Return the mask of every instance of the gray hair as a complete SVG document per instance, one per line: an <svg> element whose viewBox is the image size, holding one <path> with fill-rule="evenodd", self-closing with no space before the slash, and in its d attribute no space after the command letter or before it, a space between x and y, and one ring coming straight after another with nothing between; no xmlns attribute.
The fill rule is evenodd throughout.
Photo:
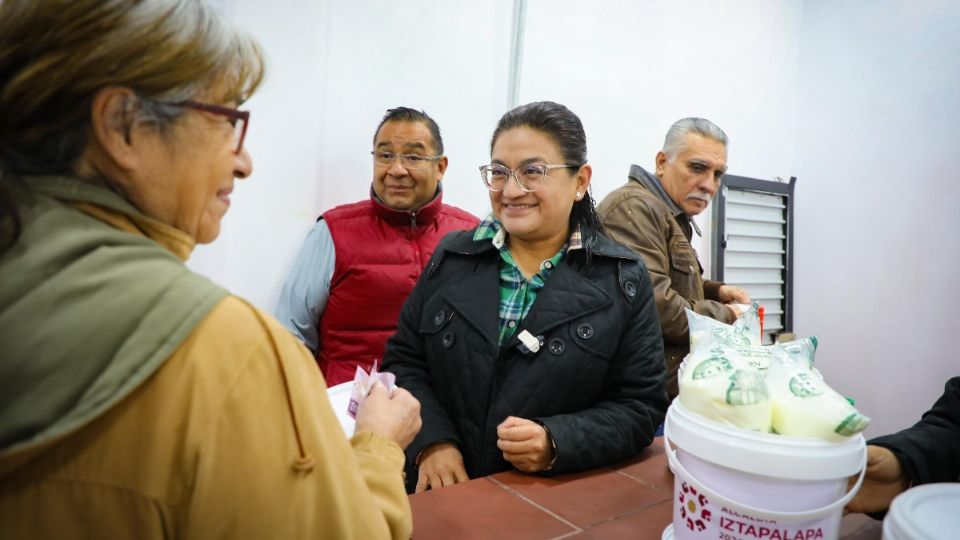
<svg viewBox="0 0 960 540"><path fill-rule="evenodd" d="M728 138L724 131L711 121L703 118L693 117L688 117L677 121L671 126L666 135L662 151L666 154L668 161L672 161L677 154L685 148L686 144L687 135L693 133L720 142L724 147L728 147Z"/></svg>
<svg viewBox="0 0 960 540"><path fill-rule="evenodd" d="M216 92L205 100L242 102L257 90L266 71L262 49L254 38L226 23L207 2L196 0L0 0L0 205L0 254L18 239L21 221L9 188L13 174L73 174L90 142L91 106L97 92L110 85L129 88L140 97L135 120L154 123L160 132L185 110L165 104Z"/></svg>
<svg viewBox="0 0 960 540"><path fill-rule="evenodd" d="M244 102L259 87L265 71L263 53L257 41L221 18L213 7L199 0L53 0L0 0L0 119L0 171L15 173L63 174L72 172L89 142L90 106L98 90L110 86L130 87L140 98L135 119L155 123L159 129L183 113L183 109L162 104L196 97L204 92L217 92L207 100Z"/></svg>

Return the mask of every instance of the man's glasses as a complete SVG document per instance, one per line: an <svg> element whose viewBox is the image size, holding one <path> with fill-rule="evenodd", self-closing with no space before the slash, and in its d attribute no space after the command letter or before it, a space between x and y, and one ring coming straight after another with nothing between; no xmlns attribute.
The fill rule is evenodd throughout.
<svg viewBox="0 0 960 540"><path fill-rule="evenodd" d="M185 100L172 103L165 103L169 105L183 107L214 114L226 117L234 129L234 139L236 143L234 153L239 154L242 150L246 132L249 122L250 111L234 109L217 105L204 103L191 100Z"/></svg>
<svg viewBox="0 0 960 540"><path fill-rule="evenodd" d="M443 155L431 156L423 156L415 154L399 154L383 151L371 151L375 164L388 167L392 165L398 157L403 167L409 170L419 169L425 166L426 164L440 159Z"/></svg>
<svg viewBox="0 0 960 540"><path fill-rule="evenodd" d="M513 170L501 165L485 165L479 167L482 179L484 183L490 191L499 192L504 190L510 177L513 176L521 190L528 192L536 191L545 181L548 171L561 168L578 169L580 165L556 164L538 164L534 163L521 166Z"/></svg>

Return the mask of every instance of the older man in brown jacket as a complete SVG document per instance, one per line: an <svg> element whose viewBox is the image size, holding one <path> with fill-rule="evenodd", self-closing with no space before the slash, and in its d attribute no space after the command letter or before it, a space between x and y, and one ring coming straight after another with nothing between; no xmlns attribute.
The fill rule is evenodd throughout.
<svg viewBox="0 0 960 540"><path fill-rule="evenodd" d="M740 314L733 303L750 303L749 293L739 288L702 278L703 269L690 242L693 231L702 234L692 218L704 210L719 187L726 168L727 135L709 120L698 118L684 118L673 124L667 134L663 148L656 156L656 175L652 175L638 165L632 165L627 183L613 191L601 201L598 209L609 236L633 249L643 257L651 276L662 330L668 375L668 392L672 398L678 393L677 368L689 349L689 333L684 307L726 323L732 323Z"/></svg>

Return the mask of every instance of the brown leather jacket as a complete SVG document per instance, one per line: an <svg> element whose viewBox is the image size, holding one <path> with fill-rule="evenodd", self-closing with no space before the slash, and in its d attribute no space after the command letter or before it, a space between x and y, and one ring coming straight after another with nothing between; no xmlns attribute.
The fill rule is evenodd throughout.
<svg viewBox="0 0 960 540"><path fill-rule="evenodd" d="M684 307L726 323L731 323L736 319L730 309L718 301L719 288L723 283L702 279L702 267L690 242L692 234L692 221L661 190L658 179L640 167L633 164L627 183L608 194L599 204L598 210L609 237L629 247L641 255L650 273L661 324L668 376L668 392L671 398L678 393L677 367L689 351L689 335Z"/></svg>

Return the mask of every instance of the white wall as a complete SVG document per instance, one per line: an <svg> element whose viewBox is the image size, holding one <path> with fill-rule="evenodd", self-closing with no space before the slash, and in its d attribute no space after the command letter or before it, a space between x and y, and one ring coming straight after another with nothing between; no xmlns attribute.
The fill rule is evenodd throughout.
<svg viewBox="0 0 960 540"><path fill-rule="evenodd" d="M270 2L218 0L218 4L227 15L256 36L264 47L268 61L267 78L259 93L242 107L252 111L245 145L254 160L252 178L237 182L229 211L224 219L220 237L213 244L197 247L188 264L192 268L209 276L235 293L272 312L286 266L290 264L315 213L321 185L320 169L324 161L320 151L324 127L322 116L326 78L322 67L328 45L326 24L328 7L326 2L299 2L288 0Z"/></svg>
<svg viewBox="0 0 960 540"><path fill-rule="evenodd" d="M594 168L593 193L599 199L626 181L630 164L637 164L652 172L655 156L671 123L686 116L703 116L717 123L729 135L728 164L734 174L770 179L791 174L798 165L795 131L786 127L797 123L798 52L802 9L801 1L723 0L670 2L604 1L600 10L597 3L574 0L530 0L528 7L520 102L551 100L563 103L580 116L587 132L589 156ZM700 243L694 242L704 265L709 268L710 212L706 212L695 218L705 235Z"/></svg>
<svg viewBox="0 0 960 540"><path fill-rule="evenodd" d="M488 160L489 135L506 106L512 6L508 0L477 2L465 0L437 1L426 0L382 1L218 0L224 14L259 38L267 53L269 68L267 83L244 107L253 111L246 144L254 160L253 178L238 183L220 238L212 245L198 247L188 265L271 312L283 279L305 235L323 209L366 197L372 180L372 141L375 129L387 109L402 105L425 110L439 123L450 164L444 179L445 201L477 214L488 212L487 196L476 167Z"/></svg>
<svg viewBox="0 0 960 540"><path fill-rule="evenodd" d="M270 61L270 75L263 89L246 105L254 111L247 144L256 164L252 181L241 182L217 243L199 248L189 264L265 308L273 308L281 282L308 228L323 209L366 197L372 173L369 151L374 129L387 108L401 104L427 110L440 124L451 165L444 182L446 201L481 216L488 212L488 199L475 168L489 159L489 136L506 107L513 1L418 0L399 3L377 0L352 2L279 0L268 4L252 0L217 0L226 15L261 39ZM668 126L681 116L698 115L713 119L731 135L730 165L739 174L763 176L788 175L796 163L795 132L779 127L793 124L796 114L797 63L801 1L772 3L761 0L666 2L608 1L600 11L593 2L532 0L528 4L523 49L520 103L547 99L565 103L583 119L587 131L597 200L624 181L631 162L650 168ZM696 247L709 268L710 214L698 217L705 238Z"/></svg>
<svg viewBox="0 0 960 540"><path fill-rule="evenodd" d="M960 198L960 136L960 3L947 1L815 1L805 2L801 48L801 111L796 224L796 329L799 335L817 334L822 338L817 360L828 381L857 399L857 405L875 420L868 433L879 434L911 425L942 391L946 379L960 374L956 311L960 301L960 245L956 216L950 212Z"/></svg>
<svg viewBox="0 0 960 540"><path fill-rule="evenodd" d="M947 206L960 194L957 174L946 167L957 162L958 78L960 15L956 2L767 0L603 1L529 0L527 12L519 102L548 99L567 104L585 123L597 199L623 182L631 162L649 168L671 122L691 114L712 119L730 135L729 163L732 174L764 178L797 176L795 331L822 337L818 363L834 385L876 420L869 433L877 434L908 425L938 396L945 378L960 371L949 344L950 307L960 300L956 291L959 242L953 239ZM372 172L369 154L374 127L386 109L400 104L425 109L440 123L451 165L445 180L445 200L482 216L489 204L475 168L488 159L489 137L507 102L512 0L300 1L218 0L230 18L254 32L266 48L271 70L267 85L247 104L253 113L248 145L255 162L254 179L239 183L219 241L198 249L190 265L269 310L307 229L322 209L366 197ZM709 215L698 219L709 237ZM706 240L699 247L703 260L709 257Z"/></svg>

